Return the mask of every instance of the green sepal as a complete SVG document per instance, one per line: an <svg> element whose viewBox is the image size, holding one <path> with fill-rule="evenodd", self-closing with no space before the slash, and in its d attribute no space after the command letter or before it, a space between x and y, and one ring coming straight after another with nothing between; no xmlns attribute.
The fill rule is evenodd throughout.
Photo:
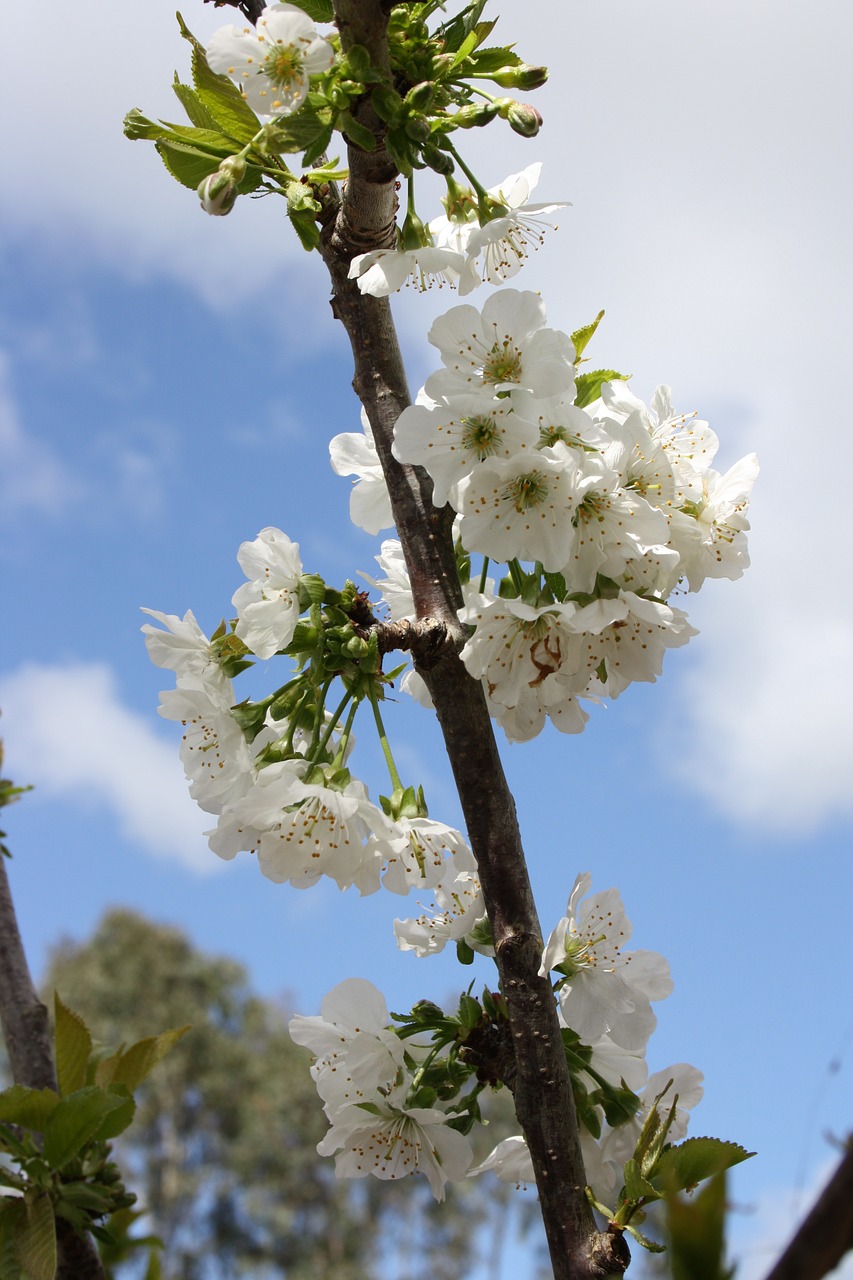
<svg viewBox="0 0 853 1280"><path fill-rule="evenodd" d="M21 1085L14 1085L0 1092L0 1120L42 1133L52 1113L59 1102L59 1096L53 1089L45 1088L39 1090Z"/></svg>
<svg viewBox="0 0 853 1280"><path fill-rule="evenodd" d="M43 1154L48 1164L55 1170L60 1170L81 1151L88 1142L94 1139L112 1111L125 1107L126 1098L96 1086L87 1086L61 1099L50 1115L44 1130Z"/></svg>
<svg viewBox="0 0 853 1280"><path fill-rule="evenodd" d="M54 997L56 1064L60 1096L66 1096L83 1087L87 1081L87 1072L92 1046L92 1037L82 1017L64 1004L59 994L55 990Z"/></svg>
<svg viewBox="0 0 853 1280"><path fill-rule="evenodd" d="M474 962L475 953L466 940L463 938L456 941L456 948L457 958L460 964L465 965L470 965Z"/></svg>
<svg viewBox="0 0 853 1280"><path fill-rule="evenodd" d="M147 1037L98 1064L95 1074L96 1083L103 1086L124 1085L131 1092L139 1086L158 1063L190 1029L189 1025L168 1030L155 1036Z"/></svg>
<svg viewBox="0 0 853 1280"><path fill-rule="evenodd" d="M334 12L332 0L290 0L294 4L311 18L313 22L330 23L334 20Z"/></svg>
<svg viewBox="0 0 853 1280"><path fill-rule="evenodd" d="M601 310L592 322L573 331L570 337L575 349L576 358L580 359L585 349L598 327L605 314L604 310Z"/></svg>
<svg viewBox="0 0 853 1280"><path fill-rule="evenodd" d="M56 1232L53 1206L49 1195L45 1192L37 1192L33 1189L24 1194L24 1212L18 1223L15 1233L15 1251L27 1280L54 1280L57 1265Z"/></svg>
<svg viewBox="0 0 853 1280"><path fill-rule="evenodd" d="M599 397L602 384L605 382L629 380L632 375L620 373L614 370L597 370L578 375L576 382L575 406L583 408L594 401Z"/></svg>
<svg viewBox="0 0 853 1280"><path fill-rule="evenodd" d="M192 124L201 129L222 132L217 121L204 104L195 90L191 87L182 83L176 72L172 87Z"/></svg>
<svg viewBox="0 0 853 1280"><path fill-rule="evenodd" d="M653 1173L653 1180L656 1186L669 1193L691 1189L704 1180L723 1172L755 1155L738 1144L709 1137L689 1138L682 1143L663 1152L656 1163Z"/></svg>

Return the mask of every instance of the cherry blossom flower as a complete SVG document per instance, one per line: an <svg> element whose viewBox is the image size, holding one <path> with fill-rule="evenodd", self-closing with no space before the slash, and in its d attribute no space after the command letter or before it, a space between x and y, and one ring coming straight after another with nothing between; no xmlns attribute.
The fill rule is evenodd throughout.
<svg viewBox="0 0 853 1280"><path fill-rule="evenodd" d="M591 886L591 874L578 875L568 902L567 913L552 932L544 950L540 973L545 976L554 969L563 976L559 981L560 1008L566 1023L587 1043L607 1033L614 1042L626 1049L643 1049L657 1022L649 1002L670 995L673 986L667 961L657 953L641 951L626 953L621 949L632 933L618 890L601 891L580 902Z"/></svg>
<svg viewBox="0 0 853 1280"><path fill-rule="evenodd" d="M207 687L220 689L224 698L231 697L231 684L212 652L210 640L202 631L193 613L188 610L183 618L143 607L142 611L164 625L165 631L146 623L141 627L150 659L155 665L175 672L178 684L188 680L197 680Z"/></svg>
<svg viewBox="0 0 853 1280"><path fill-rule="evenodd" d="M503 391L523 389L540 398L558 394L573 395L575 373L573 344L566 334L545 327L546 315L544 304L538 294L508 289L495 291L486 302L481 312L469 304L460 304L435 320L427 338L439 350L446 368L430 375L424 389L432 399L468 391L481 391L491 397Z"/></svg>
<svg viewBox="0 0 853 1280"><path fill-rule="evenodd" d="M473 932L487 920L485 905L479 878L475 872L459 871L452 867L445 877L434 889L434 903L418 917L394 921L394 930L399 950L413 950L418 957L437 954L451 941L467 940L473 949L489 955L494 955L494 947L480 943Z"/></svg>
<svg viewBox="0 0 853 1280"><path fill-rule="evenodd" d="M302 569L298 545L275 527L264 528L254 541L241 544L236 559L250 581L238 588L231 600L239 615L235 632L256 656L265 660L287 646L292 638L299 618L299 587Z"/></svg>
<svg viewBox="0 0 853 1280"><path fill-rule="evenodd" d="M322 1156L336 1153L336 1174L340 1177L363 1177L370 1174L384 1180L393 1180L419 1172L425 1174L436 1201L444 1200L446 1183L465 1178L471 1165L472 1153L468 1138L449 1126L447 1114L435 1108L407 1108L386 1102L375 1102L370 1113L359 1106L350 1106L337 1113L332 1127L316 1149Z"/></svg>
<svg viewBox="0 0 853 1280"><path fill-rule="evenodd" d="M459 831L441 822L425 817L410 817L401 816L392 823L386 823L384 830L377 827L368 842L371 849L377 850L386 865L382 885L394 894L405 895L413 888L436 888L446 874L449 865L457 871L476 871L476 861L466 841Z"/></svg>
<svg viewBox="0 0 853 1280"><path fill-rule="evenodd" d="M212 36L206 51L207 62L215 72L228 75L237 82L248 103L257 114L273 117L292 113L302 104L308 92L310 76L325 72L332 64L334 55L331 45L319 35L307 15L294 5L281 3L265 7L255 27L237 28L231 25L220 28Z"/></svg>
<svg viewBox="0 0 853 1280"><path fill-rule="evenodd" d="M374 536L382 529L392 527L394 523L387 486L366 412L362 408L361 415L362 433L341 433L333 437L329 445L330 459L333 470L339 475L356 475L350 498L350 518L355 525Z"/></svg>
<svg viewBox="0 0 853 1280"><path fill-rule="evenodd" d="M294 1042L310 1049L316 1058L310 1070L330 1121L345 1107L374 1099L380 1091L388 1095L404 1068L404 1045L389 1026L390 1020L384 996L373 984L363 979L353 978L341 982L323 999L320 1016L295 1016L287 1026Z"/></svg>
<svg viewBox="0 0 853 1280"><path fill-rule="evenodd" d="M380 249L357 255L350 263L348 278L356 279L360 293L378 297L385 297L410 283L421 293L437 284L439 288L452 284L458 279L468 280L471 270L463 253L433 244L411 249Z"/></svg>

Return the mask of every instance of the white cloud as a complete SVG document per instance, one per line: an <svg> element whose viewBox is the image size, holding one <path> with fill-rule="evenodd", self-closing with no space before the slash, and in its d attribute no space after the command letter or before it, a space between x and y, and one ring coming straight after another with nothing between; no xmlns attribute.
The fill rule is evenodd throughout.
<svg viewBox="0 0 853 1280"><path fill-rule="evenodd" d="M214 824L210 816L202 813L189 798L174 742L154 734L147 718L123 706L113 672L104 664L41 665L28 662L0 680L1 732L5 742L7 767L16 781L35 783L40 794L106 810L114 816L124 837L149 854L174 860L199 873L212 873L223 865L208 849L202 833Z"/></svg>

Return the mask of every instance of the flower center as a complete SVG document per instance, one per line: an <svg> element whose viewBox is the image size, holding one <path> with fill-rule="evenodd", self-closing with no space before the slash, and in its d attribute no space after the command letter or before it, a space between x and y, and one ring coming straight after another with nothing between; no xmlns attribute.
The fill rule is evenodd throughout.
<svg viewBox="0 0 853 1280"><path fill-rule="evenodd" d="M512 344L508 338L502 343L495 343L487 355L483 372L484 382L498 384L508 382L520 383L521 377L521 353Z"/></svg>
<svg viewBox="0 0 853 1280"><path fill-rule="evenodd" d="M304 78L304 62L301 50L294 44L276 44L267 53L262 66L262 72L276 88L286 91L295 83L301 82Z"/></svg>
<svg viewBox="0 0 853 1280"><path fill-rule="evenodd" d="M486 416L475 416L462 419L463 434L462 438L465 449L476 454L480 461L497 453L503 433L499 428L494 418Z"/></svg>
<svg viewBox="0 0 853 1280"><path fill-rule="evenodd" d="M538 471L533 471L514 478L503 490L503 500L513 505L519 514L533 507L541 506L549 496L549 488L546 475Z"/></svg>

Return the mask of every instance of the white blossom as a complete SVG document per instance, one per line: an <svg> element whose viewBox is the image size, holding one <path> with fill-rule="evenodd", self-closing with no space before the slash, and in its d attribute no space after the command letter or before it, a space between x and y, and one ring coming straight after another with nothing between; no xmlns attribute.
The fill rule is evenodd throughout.
<svg viewBox="0 0 853 1280"><path fill-rule="evenodd" d="M237 82L248 103L257 114L274 117L291 113L301 105L308 92L310 76L322 73L332 65L334 55L331 45L319 35L307 15L294 5L281 3L265 7L254 27L237 28L231 25L220 28L212 36L206 51L207 62L214 71L229 76Z"/></svg>
<svg viewBox="0 0 853 1280"><path fill-rule="evenodd" d="M332 468L339 476L356 475L350 497L350 516L353 524L374 536L383 528L393 527L394 523L387 486L366 412L363 408L361 412L362 433L341 433L332 438L329 447Z"/></svg>
<svg viewBox="0 0 853 1280"><path fill-rule="evenodd" d="M241 543L237 556L238 562L249 580L234 593L232 602L239 615L235 631L253 653L264 660L288 645L293 636L299 617L299 590L302 568L298 545L278 529L267 526L254 541Z"/></svg>

